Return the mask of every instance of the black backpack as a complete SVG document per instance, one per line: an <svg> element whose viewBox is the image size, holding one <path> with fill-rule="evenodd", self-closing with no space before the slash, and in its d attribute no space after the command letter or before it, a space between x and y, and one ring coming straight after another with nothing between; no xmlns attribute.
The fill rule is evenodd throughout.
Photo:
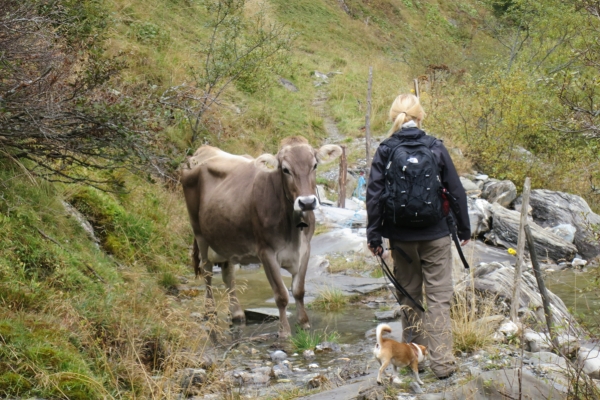
<svg viewBox="0 0 600 400"><path fill-rule="evenodd" d="M439 167L435 156L430 149L437 139L431 136L424 135L418 138L404 138L398 135L393 135L385 144L392 149L386 165L385 176L385 187L382 198L384 209L384 222L397 227L412 228L425 228L439 223L448 213L448 206L444 198L444 190L440 177Z"/></svg>

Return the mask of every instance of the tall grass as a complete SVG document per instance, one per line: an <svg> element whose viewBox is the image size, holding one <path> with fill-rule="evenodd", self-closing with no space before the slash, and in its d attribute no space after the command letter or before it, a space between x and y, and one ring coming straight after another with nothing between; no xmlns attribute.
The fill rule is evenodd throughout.
<svg viewBox="0 0 600 400"><path fill-rule="evenodd" d="M480 298L467 288L467 289L455 292L454 299L451 309L452 328L454 344L453 343L454 350L470 353L479 349L484 349L493 343L492 334L496 327L492 324L486 323L482 323L481 319L490 316L495 315L494 302L492 298Z"/></svg>

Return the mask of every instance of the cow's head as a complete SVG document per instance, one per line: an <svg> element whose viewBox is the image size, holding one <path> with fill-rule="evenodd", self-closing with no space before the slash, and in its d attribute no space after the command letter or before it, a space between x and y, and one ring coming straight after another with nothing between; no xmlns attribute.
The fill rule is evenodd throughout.
<svg viewBox="0 0 600 400"><path fill-rule="evenodd" d="M256 159L258 165L274 173L280 173L282 177L283 188L285 196L293 205L295 211L310 211L316 209L319 205L318 199L316 195L316 169L318 164L330 162L341 155L342 151L338 145L325 145L318 149L312 148L304 137L290 137L282 141L281 148L276 156L264 154Z"/></svg>

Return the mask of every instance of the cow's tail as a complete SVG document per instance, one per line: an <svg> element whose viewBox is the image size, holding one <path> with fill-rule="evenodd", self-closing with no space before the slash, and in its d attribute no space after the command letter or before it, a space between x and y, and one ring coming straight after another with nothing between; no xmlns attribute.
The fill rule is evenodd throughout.
<svg viewBox="0 0 600 400"><path fill-rule="evenodd" d="M196 238L194 238L193 242L192 259L192 263L196 278L200 277L201 276L203 271L202 270L200 264L200 253L198 244Z"/></svg>

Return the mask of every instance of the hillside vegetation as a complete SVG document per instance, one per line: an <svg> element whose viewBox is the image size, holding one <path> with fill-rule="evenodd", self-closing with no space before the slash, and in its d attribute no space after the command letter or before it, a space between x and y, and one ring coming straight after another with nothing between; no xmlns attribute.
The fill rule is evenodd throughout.
<svg viewBox="0 0 600 400"><path fill-rule="evenodd" d="M195 321L170 292L183 278L194 279L188 260L192 235L177 179L177 166L203 142L241 155L277 151L279 140L290 135L304 135L315 146L327 138L323 111L312 102L327 96L325 110L348 140L364 136L368 67L374 66L372 131L377 138L388 135L387 108L397 93L410 91L414 77L419 79L422 100L428 114L424 127L464 154L457 162L466 173L472 168L520 184L528 174L536 186L582 194L595 209L599 208L598 127L598 5L595 1L521 0L246 0L27 0L1 2L0 38L0 397L87 399L102 398L174 398L179 392L170 379L182 368L199 366L213 326ZM97 246L63 204L67 201L90 221L99 240ZM237 10L214 31L223 3ZM332 74L327 85L315 87L314 71ZM293 93L278 83L282 77L300 89ZM233 70L238 54L247 54L240 68ZM259 51L246 53L254 44Z"/></svg>

